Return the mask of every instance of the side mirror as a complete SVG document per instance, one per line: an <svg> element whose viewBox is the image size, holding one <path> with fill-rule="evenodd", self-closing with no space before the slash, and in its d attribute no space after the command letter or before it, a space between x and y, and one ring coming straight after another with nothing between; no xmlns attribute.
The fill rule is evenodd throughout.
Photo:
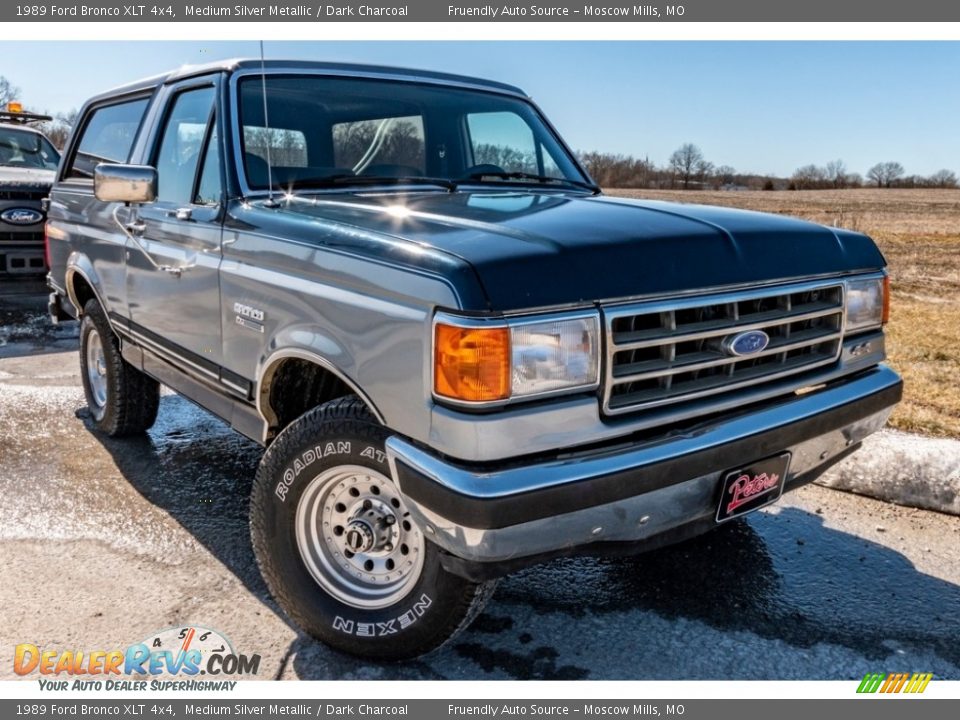
<svg viewBox="0 0 960 720"><path fill-rule="evenodd" d="M156 199L158 181L156 168L146 166L116 164L99 164L94 171L94 192L97 199L103 202L120 202L132 204L150 203Z"/></svg>

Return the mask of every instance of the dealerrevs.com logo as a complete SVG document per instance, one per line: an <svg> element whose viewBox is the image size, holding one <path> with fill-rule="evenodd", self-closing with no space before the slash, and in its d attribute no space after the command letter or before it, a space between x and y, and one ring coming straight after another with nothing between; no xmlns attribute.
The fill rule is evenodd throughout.
<svg viewBox="0 0 960 720"><path fill-rule="evenodd" d="M31 643L17 644L14 654L14 672L19 676L37 676L43 690L232 690L236 682L225 678L258 674L261 655L237 653L230 642L221 632L205 627L192 625L165 629L123 649L95 650L44 648Z"/></svg>

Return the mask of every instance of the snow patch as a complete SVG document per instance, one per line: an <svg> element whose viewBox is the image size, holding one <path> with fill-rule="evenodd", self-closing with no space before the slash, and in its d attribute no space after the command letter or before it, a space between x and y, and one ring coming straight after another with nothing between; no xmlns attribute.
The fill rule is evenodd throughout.
<svg viewBox="0 0 960 720"><path fill-rule="evenodd" d="M931 438L890 430L883 430L865 440L860 450L837 465L815 482L824 486L844 490L907 506L960 515L960 440Z"/></svg>

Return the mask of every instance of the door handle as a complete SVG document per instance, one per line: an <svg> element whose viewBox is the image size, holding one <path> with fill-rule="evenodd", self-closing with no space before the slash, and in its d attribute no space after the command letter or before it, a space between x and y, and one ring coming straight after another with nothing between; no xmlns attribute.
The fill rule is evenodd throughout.
<svg viewBox="0 0 960 720"><path fill-rule="evenodd" d="M152 256L142 237L146 229L146 223L139 217L130 222L123 223L117 216L121 206L118 205L114 210L112 216L114 221L146 258L154 268L179 278L183 272L196 266L195 262L180 266L160 265Z"/></svg>
<svg viewBox="0 0 960 720"><path fill-rule="evenodd" d="M179 221L188 221L192 220L192 208L186 207L166 212L167 216L175 219Z"/></svg>

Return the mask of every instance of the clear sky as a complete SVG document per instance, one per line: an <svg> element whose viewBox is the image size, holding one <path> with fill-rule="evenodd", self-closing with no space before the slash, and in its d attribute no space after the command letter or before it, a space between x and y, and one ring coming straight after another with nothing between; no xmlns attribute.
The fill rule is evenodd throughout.
<svg viewBox="0 0 960 720"><path fill-rule="evenodd" d="M731 165L741 171L789 175L800 165L843 159L850 170L863 174L877 161L896 160L904 165L908 174L928 174L945 167L960 172L960 42L341 42L270 42L266 44L266 56L390 64L476 75L518 85L531 94L573 148L647 156L659 165L683 142L697 143L712 163ZM257 42L0 42L0 73L22 89L22 100L29 108L58 112L77 107L92 93L182 65L222 58L258 55Z"/></svg>

